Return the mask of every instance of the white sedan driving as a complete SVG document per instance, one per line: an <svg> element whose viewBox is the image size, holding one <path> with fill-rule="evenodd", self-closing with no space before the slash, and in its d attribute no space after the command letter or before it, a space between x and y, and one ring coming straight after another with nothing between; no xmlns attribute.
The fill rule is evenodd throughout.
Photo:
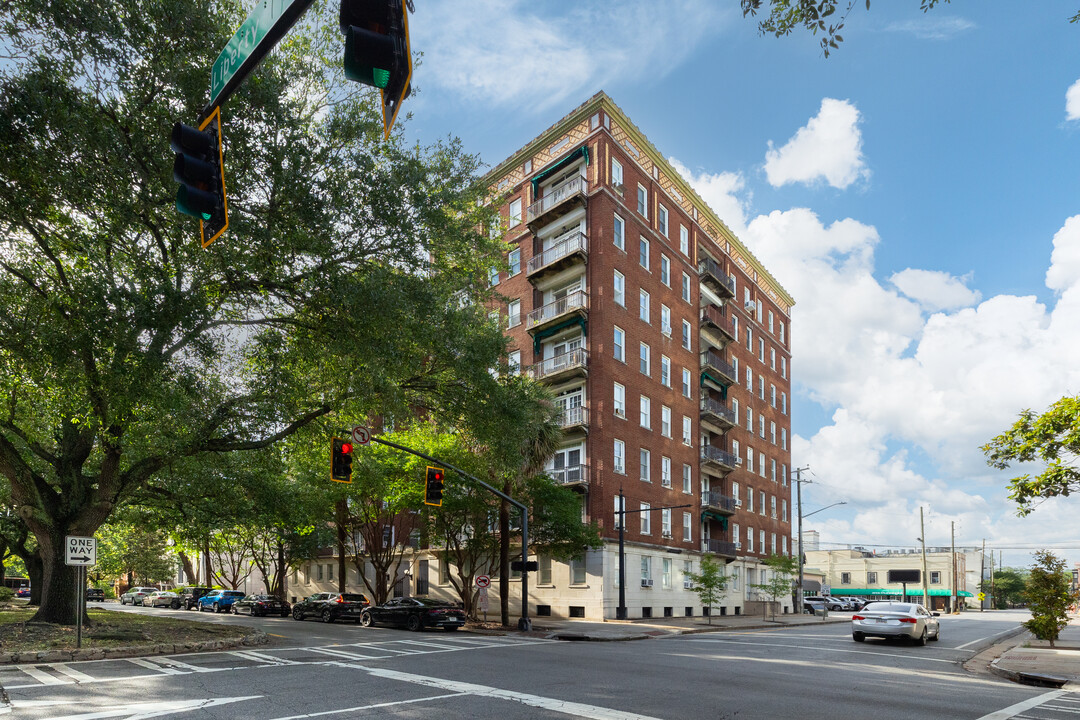
<svg viewBox="0 0 1080 720"><path fill-rule="evenodd" d="M924 646L928 639L935 641L940 639L939 613L932 613L919 604L898 602L874 602L867 605L852 616L852 636L854 641L862 642L868 637L893 638L908 638Z"/></svg>

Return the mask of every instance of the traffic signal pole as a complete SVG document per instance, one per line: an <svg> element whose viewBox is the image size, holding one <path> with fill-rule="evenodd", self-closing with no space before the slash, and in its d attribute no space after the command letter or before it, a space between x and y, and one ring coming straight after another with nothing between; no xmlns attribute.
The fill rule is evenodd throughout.
<svg viewBox="0 0 1080 720"><path fill-rule="evenodd" d="M528 507L510 496L498 490L476 477L445 461L403 445L371 436L369 440L413 455L435 463L455 472L463 478L473 482L519 509L521 513L522 541L522 569L521 573L522 603L521 615L518 625L518 629L524 631L531 630L532 626L529 616L528 599Z"/></svg>

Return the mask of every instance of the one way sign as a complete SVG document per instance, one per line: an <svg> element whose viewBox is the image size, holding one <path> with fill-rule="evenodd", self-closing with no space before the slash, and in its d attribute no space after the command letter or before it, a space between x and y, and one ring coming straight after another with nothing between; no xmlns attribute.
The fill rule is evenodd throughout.
<svg viewBox="0 0 1080 720"><path fill-rule="evenodd" d="M65 561L67 565L74 566L90 566L96 564L96 539L92 537L66 536L65 540L66 550L66 556Z"/></svg>

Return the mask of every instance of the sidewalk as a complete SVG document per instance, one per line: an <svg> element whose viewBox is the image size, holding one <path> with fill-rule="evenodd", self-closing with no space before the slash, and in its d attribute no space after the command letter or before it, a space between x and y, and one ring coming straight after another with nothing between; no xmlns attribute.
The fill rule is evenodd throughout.
<svg viewBox="0 0 1080 720"><path fill-rule="evenodd" d="M996 646L1001 650L999 657L990 661L988 669L993 673L1011 680L1028 684L1057 687L1068 685L1074 688L1080 687L1080 619L1074 617L1055 643L1055 648L1051 649L1048 642L1035 639L1029 632L1025 631Z"/></svg>

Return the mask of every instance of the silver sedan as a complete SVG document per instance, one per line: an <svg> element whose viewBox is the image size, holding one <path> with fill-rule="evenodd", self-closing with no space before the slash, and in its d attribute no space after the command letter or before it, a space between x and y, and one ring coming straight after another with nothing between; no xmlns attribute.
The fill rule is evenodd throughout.
<svg viewBox="0 0 1080 720"><path fill-rule="evenodd" d="M895 602L872 602L852 616L852 636L854 641L863 642L866 637L892 638L897 637L910 639L924 646L928 640L940 640L939 613L932 613L919 604Z"/></svg>
<svg viewBox="0 0 1080 720"><path fill-rule="evenodd" d="M142 602L144 606L148 605L153 608L160 607L171 607L172 603L179 597L175 593L167 591L156 591L144 598Z"/></svg>

